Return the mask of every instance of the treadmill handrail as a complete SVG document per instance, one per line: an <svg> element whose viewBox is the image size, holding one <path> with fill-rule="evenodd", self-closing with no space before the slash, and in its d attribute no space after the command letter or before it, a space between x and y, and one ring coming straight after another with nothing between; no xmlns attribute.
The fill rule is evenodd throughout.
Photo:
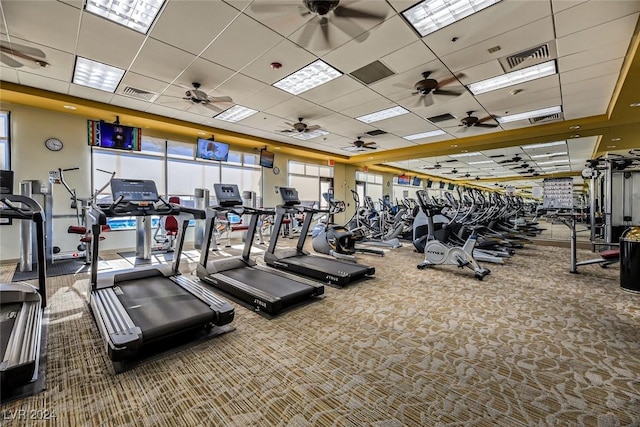
<svg viewBox="0 0 640 427"><path fill-rule="evenodd" d="M38 202L31 198L21 195L3 195L0 200L7 208L0 209L0 217L7 218L26 219L30 219L35 222L44 221L43 209ZM15 203L19 203L27 206L16 206Z"/></svg>

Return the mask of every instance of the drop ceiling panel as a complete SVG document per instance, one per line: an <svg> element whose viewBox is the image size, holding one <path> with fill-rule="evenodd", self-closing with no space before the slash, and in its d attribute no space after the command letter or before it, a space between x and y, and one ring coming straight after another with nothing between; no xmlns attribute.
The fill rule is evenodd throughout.
<svg viewBox="0 0 640 427"><path fill-rule="evenodd" d="M562 73L604 62L619 58L624 58L628 47L623 43L610 43L612 44L603 45L597 48L583 51L570 55L565 56L558 59L558 67L561 73Z"/></svg>
<svg viewBox="0 0 640 427"><path fill-rule="evenodd" d="M239 124L253 128L266 130L275 133L281 130L285 130L289 128L284 122L290 121L288 120L284 120L280 117L262 112L261 113L255 114L240 121ZM220 123L221 121L214 118L215 123ZM283 135L287 134L280 134Z"/></svg>
<svg viewBox="0 0 640 427"><path fill-rule="evenodd" d="M145 36L133 30L105 19L89 13L84 13L80 30L77 49L77 55L123 69L128 69L145 39ZM109 34L109 41L105 43L104 34Z"/></svg>
<svg viewBox="0 0 640 427"><path fill-rule="evenodd" d="M589 28L585 30L562 37L557 39L558 55L564 56L591 49L617 42L622 44L628 46L630 38L637 23L639 14L636 13L622 18Z"/></svg>
<svg viewBox="0 0 640 427"><path fill-rule="evenodd" d="M602 96L608 101L617 81L617 75L608 75L606 76L602 76L595 79L581 81L569 84L563 85L563 97L581 96L585 99ZM610 94L607 97L606 94Z"/></svg>
<svg viewBox="0 0 640 427"><path fill-rule="evenodd" d="M513 30L509 32L478 43L466 48L444 56L441 58L451 71L459 71L475 64L482 64L489 61L497 61L499 58L517 53L554 39L554 34L553 19L550 17L546 17ZM497 46L501 48L498 52L490 53L487 50Z"/></svg>
<svg viewBox="0 0 640 427"><path fill-rule="evenodd" d="M432 144L433 143L449 140L454 138L451 134L447 133L444 133L446 134L435 136L436 137L423 138L416 140L411 141L415 144L420 145Z"/></svg>
<svg viewBox="0 0 640 427"><path fill-rule="evenodd" d="M444 56L454 51L460 50L496 36L501 35L508 37L508 32L521 27L529 23L551 15L550 3L546 1L518 1L504 0L500 2L431 34L423 38L426 44L439 56ZM457 42L452 42L453 37L458 37Z"/></svg>
<svg viewBox="0 0 640 427"><path fill-rule="evenodd" d="M347 95L352 93L362 88L364 86L355 79L348 75L344 75L336 79L330 81L317 87L307 91L299 95L302 98L318 104L322 104L335 98L336 94Z"/></svg>
<svg viewBox="0 0 640 427"><path fill-rule="evenodd" d="M75 53L76 38L80 21L81 11L65 3L46 1L36 3L29 1L4 1L1 6L7 26L9 36L28 40L32 42L71 53Z"/></svg>
<svg viewBox="0 0 640 427"><path fill-rule="evenodd" d="M563 37L567 35L581 31L618 18L633 14L640 11L640 2L624 0L608 0L606 1L593 1L585 2L575 7L555 14L556 32L558 37Z"/></svg>
<svg viewBox="0 0 640 427"><path fill-rule="evenodd" d="M200 53L213 40L222 32L232 19L238 15L238 11L224 2L218 1L169 1L165 9L158 18L150 33L151 37L196 55Z"/></svg>
<svg viewBox="0 0 640 427"><path fill-rule="evenodd" d="M200 90L210 93L234 74L233 70L224 67L202 58L198 57L187 67L181 75L177 76L174 84L181 85L188 89L192 88L192 83L196 82L201 84Z"/></svg>
<svg viewBox="0 0 640 427"><path fill-rule="evenodd" d="M504 71L500 64L497 60L493 60L484 63L460 70L459 79L462 83L467 85L476 82L493 77L504 74Z"/></svg>
<svg viewBox="0 0 640 427"><path fill-rule="evenodd" d="M505 111L510 111L517 108L523 104L528 104L536 102L547 101L555 105L560 105L562 101L560 86L552 87L551 88L530 93L524 92L515 95L501 96L497 95L494 97L487 97L483 99L482 104L485 109L497 115L505 115Z"/></svg>
<svg viewBox="0 0 640 427"><path fill-rule="evenodd" d="M377 127L380 129L393 134L401 136L434 130L437 129L427 121L411 113L376 122Z"/></svg>
<svg viewBox="0 0 640 427"><path fill-rule="evenodd" d="M573 8L587 1L588 0L552 0L552 6L554 13L557 13L570 8Z"/></svg>
<svg viewBox="0 0 640 427"><path fill-rule="evenodd" d="M14 82L17 83L28 86L36 87L55 92L67 94L69 91L70 84L66 81L36 75L26 71L17 71L17 78L19 79ZM3 68L2 76L2 80L11 81L6 78L5 73Z"/></svg>
<svg viewBox="0 0 640 427"><path fill-rule="evenodd" d="M618 75L623 63L623 58L616 59L569 71L561 74L560 79L563 85L569 84L602 76L612 74Z"/></svg>
<svg viewBox="0 0 640 427"><path fill-rule="evenodd" d="M369 125L352 118L346 118L340 121L336 121L336 115L327 116L327 121L326 130L330 131L331 133L355 139L360 134L377 129L376 124ZM379 136L375 138L378 140ZM325 123L324 119L322 123Z"/></svg>
<svg viewBox="0 0 640 427"><path fill-rule="evenodd" d="M141 111L145 111L151 104L150 102L125 96L123 95L117 94L111 99L111 104L123 107Z"/></svg>
<svg viewBox="0 0 640 427"><path fill-rule="evenodd" d="M244 106L260 111L264 111L283 102L293 97L291 95L277 88L270 86L266 86L254 95L242 100Z"/></svg>
<svg viewBox="0 0 640 427"><path fill-rule="evenodd" d="M146 112L172 118L176 118L176 115L180 113L180 110L162 105L155 103L150 105Z"/></svg>
<svg viewBox="0 0 640 427"><path fill-rule="evenodd" d="M366 103L361 104L344 110L340 112L349 116L355 118L389 108L396 106L394 103L382 97L378 97L378 98Z"/></svg>
<svg viewBox="0 0 640 427"><path fill-rule="evenodd" d="M329 110L300 98L289 98L289 99L277 105L266 110L267 113L277 116L285 118L289 120L294 120L299 117L305 118L305 122L312 124L311 122L333 113Z"/></svg>
<svg viewBox="0 0 640 427"><path fill-rule="evenodd" d="M415 92L415 84L423 79L422 73L427 71L431 72L428 78L440 81L452 77L452 75L439 60L434 60L407 71L401 74L394 75L375 83L371 84L369 87L381 95L393 100L398 100L406 97ZM441 88L449 90L455 86L455 82Z"/></svg>
<svg viewBox="0 0 640 427"><path fill-rule="evenodd" d="M527 103L530 96L539 91L545 91L551 89L558 89L560 86L559 76L556 74L520 84L515 85L485 93L476 96L476 99L483 105L490 103L494 103L500 99L505 99L514 98ZM515 95L511 95L510 92L517 89L523 91Z"/></svg>
<svg viewBox="0 0 640 427"><path fill-rule="evenodd" d="M32 74L58 80L69 81L73 73L75 57L67 52L43 46L26 43L16 38L11 41L27 46L37 48L43 51L46 55L45 59L50 65L44 68L31 62L27 62L20 58L16 58L25 65L19 70Z"/></svg>
<svg viewBox="0 0 640 427"><path fill-rule="evenodd" d="M281 42L241 70L243 74L268 84L272 84L297 71L316 60L317 58L307 51L288 40L282 40ZM274 69L269 65L273 62L281 62L282 68L278 69Z"/></svg>
<svg viewBox="0 0 640 427"><path fill-rule="evenodd" d="M146 91L155 93L160 94L169 86L168 83L159 80L153 79L143 75L132 72L126 72L116 92L121 92L127 86Z"/></svg>
<svg viewBox="0 0 640 427"><path fill-rule="evenodd" d="M131 71L165 82L170 83L188 67L195 58L192 54L151 38L148 38L131 68Z"/></svg>
<svg viewBox="0 0 640 427"><path fill-rule="evenodd" d="M311 15L303 15L300 13L306 9L297 1L281 1L274 4L273 0L254 0L244 11L247 15L252 17L257 21L261 22L268 27L285 36L288 36L308 22L311 18ZM234 1L230 3L236 7L240 7L237 3L251 3L249 2L240 2Z"/></svg>
<svg viewBox="0 0 640 427"><path fill-rule="evenodd" d="M3 66L1 67L0 68L0 79L3 81L20 84L18 77L18 69Z"/></svg>
<svg viewBox="0 0 640 427"><path fill-rule="evenodd" d="M367 87L353 92L347 95L336 94L336 96L332 101L327 101L324 105L331 110L341 112L348 110L359 105L364 104L379 99L380 95Z"/></svg>
<svg viewBox="0 0 640 427"><path fill-rule="evenodd" d="M327 61L345 73L349 73L407 45L417 40L415 34L400 17L396 16L389 19L371 30L368 38L363 41L353 40L327 54L325 57Z"/></svg>
<svg viewBox="0 0 640 427"><path fill-rule="evenodd" d="M255 58L260 56L275 46L282 40L282 36L266 27L258 22L244 15L240 15L202 54L202 57L235 70L239 70L251 63Z"/></svg>
<svg viewBox="0 0 640 427"><path fill-rule="evenodd" d="M399 74L423 65L436 59L436 57L429 48L425 45L423 41L419 40L381 57L381 62L382 62L395 72Z"/></svg>
<svg viewBox="0 0 640 427"><path fill-rule="evenodd" d="M112 98L114 94L100 90L75 84L70 84L68 94L74 96L81 98L94 100L100 102L109 103Z"/></svg>
<svg viewBox="0 0 640 427"><path fill-rule="evenodd" d="M231 96L235 103L242 103L242 101L248 98L253 98L257 93L266 88L269 87L263 83L241 74L235 74L216 88L216 92L227 96Z"/></svg>

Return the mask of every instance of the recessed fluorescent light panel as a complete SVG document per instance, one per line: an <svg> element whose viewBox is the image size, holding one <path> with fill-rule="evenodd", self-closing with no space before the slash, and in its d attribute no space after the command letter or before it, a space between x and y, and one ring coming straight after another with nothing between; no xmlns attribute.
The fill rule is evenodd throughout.
<svg viewBox="0 0 640 427"><path fill-rule="evenodd" d="M433 130L435 131L426 132L404 136L403 138L410 141L437 136L447 133L441 130Z"/></svg>
<svg viewBox="0 0 640 427"><path fill-rule="evenodd" d="M419 34L423 37L444 27L475 13L500 1L501 0L426 0L403 12L403 15Z"/></svg>
<svg viewBox="0 0 640 427"><path fill-rule="evenodd" d="M539 117L558 113L562 112L561 106L556 106L517 114L498 117L496 119L500 124L508 123L516 121L525 120L534 117Z"/></svg>
<svg viewBox="0 0 640 427"><path fill-rule="evenodd" d="M307 140L311 139L325 135L327 135L329 132L319 129L317 129L312 131L295 133L291 135L290 136L297 139L303 140Z"/></svg>
<svg viewBox="0 0 640 427"><path fill-rule="evenodd" d="M76 61L72 83L114 93L125 72L125 70L98 62L81 57L76 57Z"/></svg>
<svg viewBox="0 0 640 427"><path fill-rule="evenodd" d="M257 113L259 111L242 106L238 105L234 105L234 106L215 116L214 118L225 121L230 122L237 122Z"/></svg>
<svg viewBox="0 0 640 427"><path fill-rule="evenodd" d="M409 113L409 111L399 106L394 107L383 110L377 112L362 116L356 118L356 119L365 123L371 123L390 118Z"/></svg>
<svg viewBox="0 0 640 427"><path fill-rule="evenodd" d="M272 85L294 95L297 95L340 77L343 74L321 60L317 60L309 65L294 73L284 78Z"/></svg>
<svg viewBox="0 0 640 427"><path fill-rule="evenodd" d="M165 0L87 0L85 10L132 29L141 33L146 34L163 6Z"/></svg>
<svg viewBox="0 0 640 427"><path fill-rule="evenodd" d="M557 153L551 153L536 155L531 155L530 158L532 159L537 158L554 157L568 155L568 153L566 152L559 152Z"/></svg>
<svg viewBox="0 0 640 427"><path fill-rule="evenodd" d="M557 71L555 59L543 63L525 68L502 75L467 85L468 89L475 95L477 95L533 80L555 74Z"/></svg>
<svg viewBox="0 0 640 427"><path fill-rule="evenodd" d="M468 162L469 165L488 164L491 164L495 162L492 160L486 160L484 161L480 161Z"/></svg>
<svg viewBox="0 0 640 427"><path fill-rule="evenodd" d="M537 165L547 165L559 163L569 163L569 160L567 159L557 159L559 160L555 160L540 162L536 162Z"/></svg>
<svg viewBox="0 0 640 427"><path fill-rule="evenodd" d="M531 149L544 148L555 146L564 145L566 144L566 141L554 141L556 142L542 143L526 145L522 146L523 149L527 150Z"/></svg>
<svg viewBox="0 0 640 427"><path fill-rule="evenodd" d="M460 158L474 156L478 156L483 154L479 152L471 152L469 153L465 153L449 155L449 157L456 158Z"/></svg>

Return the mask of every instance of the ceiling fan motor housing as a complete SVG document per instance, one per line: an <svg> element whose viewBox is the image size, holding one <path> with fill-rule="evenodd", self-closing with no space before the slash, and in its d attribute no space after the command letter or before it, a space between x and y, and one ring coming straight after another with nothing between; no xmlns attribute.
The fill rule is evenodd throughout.
<svg viewBox="0 0 640 427"><path fill-rule="evenodd" d="M333 1L325 0L304 0L303 2L306 7L312 12L316 13L322 16L326 15L329 12L335 9L339 4L339 0L331 0Z"/></svg>
<svg viewBox="0 0 640 427"><path fill-rule="evenodd" d="M415 86L416 91L417 91L422 94L425 95L429 93L433 90L437 88L438 83L437 80L431 79L425 79L416 83Z"/></svg>

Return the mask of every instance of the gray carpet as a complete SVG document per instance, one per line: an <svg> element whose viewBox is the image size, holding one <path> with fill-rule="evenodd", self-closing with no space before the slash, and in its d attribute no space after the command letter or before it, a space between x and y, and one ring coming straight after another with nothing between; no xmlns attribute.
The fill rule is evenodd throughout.
<svg viewBox="0 0 640 427"><path fill-rule="evenodd" d="M422 258L407 246L387 253L384 258L362 255L358 259L376 266L377 278L340 289L325 287L326 298L269 321L243 307L236 307L235 331L115 376L86 303L87 282L86 275L53 277L49 283L51 309L47 389L44 393L3 406L3 413L19 410L46 410L56 415L55 425L68 426L253 426L497 426L640 426L640 296L619 289L619 267L586 266L578 276L568 273L568 248L532 247L521 251L505 265L490 265L492 272L483 282L475 280L470 271L445 266L424 271L415 268ZM579 251L580 260L592 257L589 252ZM24 425L24 421L5 421L7 425ZM183 266L187 273L195 264L185 262Z"/></svg>

